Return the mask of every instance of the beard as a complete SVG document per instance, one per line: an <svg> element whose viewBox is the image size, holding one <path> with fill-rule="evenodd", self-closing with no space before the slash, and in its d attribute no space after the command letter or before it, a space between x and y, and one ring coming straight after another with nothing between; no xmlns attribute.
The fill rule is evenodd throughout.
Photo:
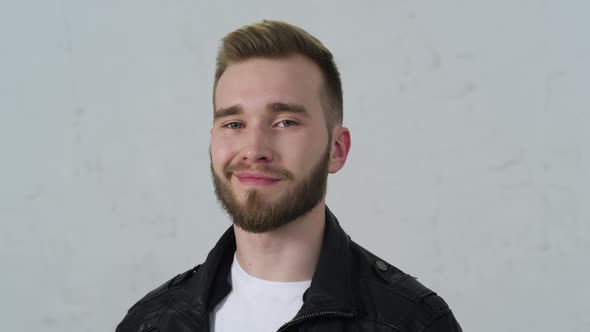
<svg viewBox="0 0 590 332"><path fill-rule="evenodd" d="M295 181L294 177L288 170L265 166L250 167L244 164L229 165L223 172L225 179L221 179L215 172L211 162L211 171L217 199L221 206L229 215L235 225L248 232L255 233L263 233L277 229L305 215L316 206L326 194L327 186L328 169L330 158L330 143L321 158L301 180ZM266 202L261 192L254 188L246 190L244 203L239 202L235 192L231 188L231 176L237 170L255 170L291 183L291 187L273 202Z"/></svg>

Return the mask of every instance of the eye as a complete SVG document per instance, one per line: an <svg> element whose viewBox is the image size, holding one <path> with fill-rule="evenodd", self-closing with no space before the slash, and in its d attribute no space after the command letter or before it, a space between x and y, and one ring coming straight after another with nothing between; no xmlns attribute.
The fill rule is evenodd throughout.
<svg viewBox="0 0 590 332"><path fill-rule="evenodd" d="M237 122L231 122L222 126L222 127L230 129L239 129L243 128L243 125L241 123Z"/></svg>
<svg viewBox="0 0 590 332"><path fill-rule="evenodd" d="M279 127L289 127L293 126L298 125L298 123L292 120L283 120L278 123Z"/></svg>

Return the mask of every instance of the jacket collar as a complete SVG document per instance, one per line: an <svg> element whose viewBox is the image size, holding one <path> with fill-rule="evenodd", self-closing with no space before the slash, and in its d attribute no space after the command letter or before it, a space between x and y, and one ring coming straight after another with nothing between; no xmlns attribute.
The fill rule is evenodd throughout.
<svg viewBox="0 0 590 332"><path fill-rule="evenodd" d="M306 313L318 310L354 311L354 306L351 279L351 263L350 238L340 226L337 219L326 205L325 214L325 228L320 256L318 262L310 287L304 297L304 304L300 313Z"/></svg>
<svg viewBox="0 0 590 332"><path fill-rule="evenodd" d="M304 303L298 315L320 310L334 310L351 312L355 311L352 292L351 277L350 238L340 226L337 219L326 205L325 212L325 228L320 256L310 287L305 293L303 299ZM223 235L208 255L206 261L199 269L199 273L188 283L187 287L191 293L196 295L194 304L209 312L232 290L227 278L236 248L235 233L232 225Z"/></svg>

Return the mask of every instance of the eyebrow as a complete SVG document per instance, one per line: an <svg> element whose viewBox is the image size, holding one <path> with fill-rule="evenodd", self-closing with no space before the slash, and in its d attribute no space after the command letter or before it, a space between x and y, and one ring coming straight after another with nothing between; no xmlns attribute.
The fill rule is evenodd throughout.
<svg viewBox="0 0 590 332"><path fill-rule="evenodd" d="M310 115L308 111L303 105L290 103L277 102L274 102L267 104L266 109L273 113L288 113L299 114L309 118ZM229 107L217 109L214 113L214 121L218 120L218 119L230 116L240 115L244 113L243 108L239 105L234 105Z"/></svg>
<svg viewBox="0 0 590 332"><path fill-rule="evenodd" d="M242 107L238 105L234 105L227 108L223 108L217 109L214 113L214 121L218 120L218 119L230 116L238 115L243 113L243 111Z"/></svg>

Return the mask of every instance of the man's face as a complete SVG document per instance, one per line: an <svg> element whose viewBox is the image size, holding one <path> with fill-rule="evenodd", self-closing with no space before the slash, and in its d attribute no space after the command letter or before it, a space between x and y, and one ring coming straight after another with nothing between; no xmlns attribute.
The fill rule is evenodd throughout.
<svg viewBox="0 0 590 332"><path fill-rule="evenodd" d="M218 81L215 96L215 117L211 135L211 169L217 197L223 207L230 215L235 225L247 231L257 233L271 231L304 215L321 201L325 194L330 154L330 137L327 130L320 97L323 81L321 72L313 62L301 56L280 59L256 58L230 65Z"/></svg>

